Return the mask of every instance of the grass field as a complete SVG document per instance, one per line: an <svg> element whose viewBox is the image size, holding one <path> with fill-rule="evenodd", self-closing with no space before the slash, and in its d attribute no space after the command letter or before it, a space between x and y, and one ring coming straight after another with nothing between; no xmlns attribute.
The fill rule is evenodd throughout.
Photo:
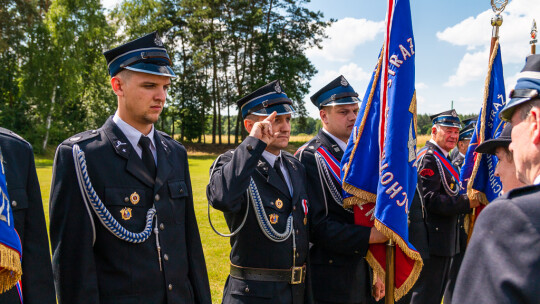
<svg viewBox="0 0 540 304"><path fill-rule="evenodd" d="M206 187L209 177L209 169L217 154L196 152L189 155L189 162L190 172L194 196L194 205L206 261L212 295L213 303L220 303L224 284L229 268L229 259L228 257L230 249L229 239L221 237L215 234L208 222L207 211ZM48 217L50 188L52 175L52 169L53 161L51 156L42 158L36 156L36 164L38 177L40 184L44 206L47 225L48 229L49 218ZM212 221L217 229L222 232L228 232L222 213L211 209ZM291 152L295 151L300 145L311 138L304 135L304 137L292 137L290 146L287 150ZM422 135L418 137L418 147L422 147L430 136Z"/></svg>

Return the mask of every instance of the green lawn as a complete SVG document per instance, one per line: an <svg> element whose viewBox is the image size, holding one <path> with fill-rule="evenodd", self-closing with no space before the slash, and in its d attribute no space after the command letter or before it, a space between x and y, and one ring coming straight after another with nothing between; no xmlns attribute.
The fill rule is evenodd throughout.
<svg viewBox="0 0 540 304"><path fill-rule="evenodd" d="M223 286L229 270L229 260L228 255L230 251L229 239L216 235L209 225L207 217L207 203L205 190L209 177L208 173L211 165L216 156L207 156L197 155L189 157L189 164L194 197L195 210L200 232L207 266L213 303L220 303L222 295ZM36 158L36 162L38 178L40 183L46 218L47 226L49 221L48 214L49 197L52 171L52 160L45 158ZM222 213L218 211L212 210L212 217L214 225L221 231L228 232Z"/></svg>

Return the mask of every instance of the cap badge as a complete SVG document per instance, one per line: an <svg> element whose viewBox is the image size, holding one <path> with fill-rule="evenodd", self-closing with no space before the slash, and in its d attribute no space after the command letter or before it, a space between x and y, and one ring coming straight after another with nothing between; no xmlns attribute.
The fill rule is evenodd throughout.
<svg viewBox="0 0 540 304"><path fill-rule="evenodd" d="M130 195L130 202L135 205L139 203L140 199L139 193L135 192Z"/></svg>
<svg viewBox="0 0 540 304"><path fill-rule="evenodd" d="M132 216L132 209L128 207L124 207L120 212L123 220L130 220Z"/></svg>
<svg viewBox="0 0 540 304"><path fill-rule="evenodd" d="M279 215L275 214L270 214L269 217L270 223L274 225L275 224L278 222Z"/></svg>
<svg viewBox="0 0 540 304"><path fill-rule="evenodd" d="M456 111L454 110L453 109L452 114L453 117L457 117L458 116Z"/></svg>
<svg viewBox="0 0 540 304"><path fill-rule="evenodd" d="M154 39L154 43L159 46L163 46L163 43L159 35L156 32L156 35Z"/></svg>
<svg viewBox="0 0 540 304"><path fill-rule="evenodd" d="M341 80L340 82L342 86L348 86L348 83L346 79L345 79L342 75Z"/></svg>
<svg viewBox="0 0 540 304"><path fill-rule="evenodd" d="M275 206L279 209L281 209L283 207L283 203L282 200L281 200L278 198L275 203Z"/></svg>
<svg viewBox="0 0 540 304"><path fill-rule="evenodd" d="M280 87L279 83L276 83L275 87L274 88L277 93L281 93L282 91L281 87Z"/></svg>

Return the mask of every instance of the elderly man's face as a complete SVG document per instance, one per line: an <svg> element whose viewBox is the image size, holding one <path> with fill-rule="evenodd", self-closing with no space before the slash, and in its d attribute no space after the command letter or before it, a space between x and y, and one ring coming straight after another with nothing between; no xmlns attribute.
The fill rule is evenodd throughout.
<svg viewBox="0 0 540 304"><path fill-rule="evenodd" d="M453 149L456 145L458 141L459 135L459 129L456 127L451 127L441 126L437 127L435 125L432 129L432 137L435 142L443 149L448 152Z"/></svg>

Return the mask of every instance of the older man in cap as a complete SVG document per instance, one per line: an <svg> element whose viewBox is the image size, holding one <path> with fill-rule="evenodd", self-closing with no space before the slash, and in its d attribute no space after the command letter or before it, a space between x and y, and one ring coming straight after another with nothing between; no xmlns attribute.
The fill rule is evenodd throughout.
<svg viewBox="0 0 540 304"><path fill-rule="evenodd" d="M540 303L540 240L540 66L540 55L532 55L528 57L524 68L518 76L517 84L510 94L510 99L501 112L501 117L512 124L510 150L513 154L517 178L527 186L511 190L487 206L478 217L458 278L453 303Z"/></svg>
<svg viewBox="0 0 540 304"><path fill-rule="evenodd" d="M387 238L375 229L354 225L354 215L352 209L343 209L343 203L339 167L357 116L360 101L358 95L343 76L339 76L316 93L311 98L312 103L319 108L319 112L323 126L317 135L298 150L295 155L306 168L308 184L312 186L308 194L312 211L311 241L313 245L310 250L311 274L315 303L371 303L371 289L370 270L365 258L370 242L384 242ZM375 297L378 301L384 291L382 282L377 285Z"/></svg>
<svg viewBox="0 0 540 304"><path fill-rule="evenodd" d="M154 124L159 118L174 74L169 57L157 33L153 33L103 53L108 63L112 89L117 96L118 106L116 113L99 129L87 131L71 137L59 145L55 158L51 194L50 229L53 252L53 268L59 303L116 303L157 303L211 303L208 278L195 214L186 151L184 147L166 134L154 129Z"/></svg>
<svg viewBox="0 0 540 304"><path fill-rule="evenodd" d="M231 233L230 274L226 281L222 303L312 303L309 286L306 280L308 253L309 204L306 188L306 172L300 162L290 154L282 150L288 146L290 134L290 119L293 112L292 102L284 92L279 81L273 81L237 101L244 120L244 125L249 135L238 147L219 156L210 169L210 182L207 188L207 196L210 204L223 212Z"/></svg>
<svg viewBox="0 0 540 304"><path fill-rule="evenodd" d="M429 245L429 258L424 260L424 265L419 278L411 292L411 303L420 303L425 304L441 302L450 273L450 264L453 257L460 252L460 237L458 221L460 214L467 213L479 203L475 201L469 201L461 186L459 179L459 174L448 158L448 154L457 144L461 123L455 110L450 110L432 116L432 137L418 153L418 170L421 183L421 192L426 212L426 217Z"/></svg>

